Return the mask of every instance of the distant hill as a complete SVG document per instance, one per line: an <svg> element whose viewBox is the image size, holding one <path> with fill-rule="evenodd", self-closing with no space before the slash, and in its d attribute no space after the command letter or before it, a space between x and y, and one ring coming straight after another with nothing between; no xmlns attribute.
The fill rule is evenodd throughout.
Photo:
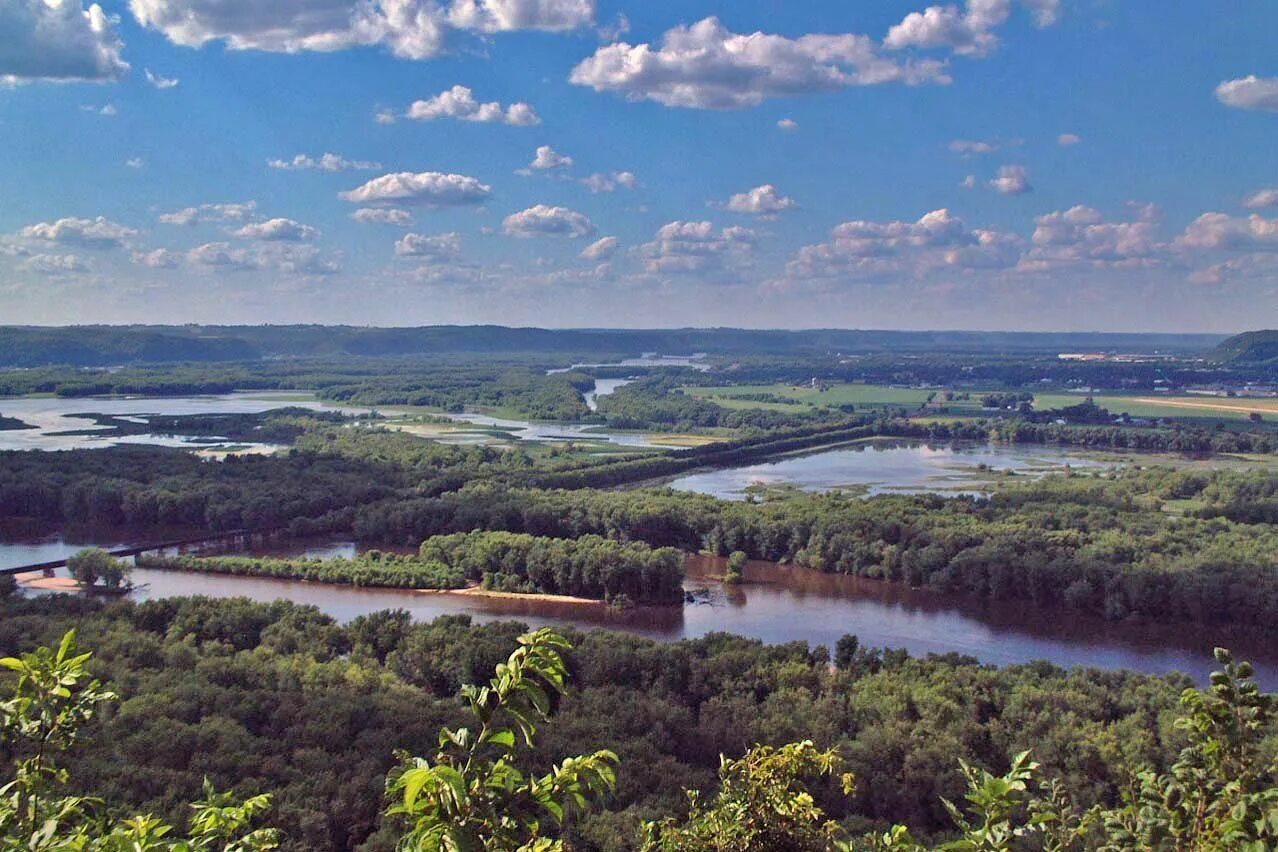
<svg viewBox="0 0 1278 852"><path fill-rule="evenodd" d="M1278 329L1270 329L1247 332L1229 338L1219 344L1208 356L1213 360L1222 363L1241 365L1260 365L1271 364L1278 365Z"/></svg>
<svg viewBox="0 0 1278 852"><path fill-rule="evenodd" d="M1095 351L1200 353L1220 343L1221 335L846 330L822 329L793 331L720 328L651 330L514 328L490 325L393 328L312 325L188 326L150 326L0 327L0 367L30 367L54 364L93 367L146 363L251 361L264 358L341 356L408 356L450 353L560 353L611 359L651 352L685 354L700 352L725 355L830 353L931 352L1049 355L1066 351Z"/></svg>

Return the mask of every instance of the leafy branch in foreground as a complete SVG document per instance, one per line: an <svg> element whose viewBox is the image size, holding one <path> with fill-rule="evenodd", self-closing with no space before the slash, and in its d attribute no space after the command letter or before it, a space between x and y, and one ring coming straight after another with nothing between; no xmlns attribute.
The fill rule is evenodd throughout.
<svg viewBox="0 0 1278 852"><path fill-rule="evenodd" d="M486 686L465 685L462 691L477 727L440 730L438 751L433 759L409 758L387 783L394 802L387 813L405 820L409 828L398 844L403 850L469 852L473 850L547 852L565 849L561 841L545 836L545 824L561 825L572 808L582 808L615 788L616 755L607 750L565 759L544 775L529 777L515 765L518 754L517 738L531 748L538 723L550 719L553 697L564 692L568 674L562 653L570 648L569 642L546 628L519 637L519 645Z"/></svg>
<svg viewBox="0 0 1278 852"><path fill-rule="evenodd" d="M91 654L76 652L74 630L65 633L57 649L43 647L23 656L0 658L0 669L13 674L10 695L0 702L0 742L14 757L14 764L0 786L0 852L59 850L119 852L262 852L278 846L278 832L272 829L252 829L252 823L270 807L270 796L256 796L242 803L205 783L205 800L193 804L188 837L176 835L173 827L148 814L115 821L104 801L63 793L69 774L55 763L54 757L74 745L101 705L117 698L87 671Z"/></svg>

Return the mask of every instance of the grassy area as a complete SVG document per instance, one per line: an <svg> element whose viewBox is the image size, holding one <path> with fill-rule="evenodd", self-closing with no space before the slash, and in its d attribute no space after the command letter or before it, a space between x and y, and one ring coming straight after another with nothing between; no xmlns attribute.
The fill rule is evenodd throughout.
<svg viewBox="0 0 1278 852"><path fill-rule="evenodd" d="M913 409L923 404L932 392L927 390L863 384L838 384L829 386L826 390L815 389L805 385L796 386L781 383L768 385L741 385L682 388L687 395L712 401L727 408L738 409L765 409L795 412L818 406L850 404L865 408L902 407ZM782 400L774 402L760 402L732 397L755 394L769 394Z"/></svg>
<svg viewBox="0 0 1278 852"><path fill-rule="evenodd" d="M1258 412L1267 419L1278 418L1278 398L1240 398L1189 396L1170 396L1099 394L1093 396L1094 402L1115 414L1126 413L1133 417L1154 418L1204 418L1212 420L1247 420L1252 412ZM1076 405L1086 397L1081 394L1040 394L1035 397L1035 409L1042 410Z"/></svg>

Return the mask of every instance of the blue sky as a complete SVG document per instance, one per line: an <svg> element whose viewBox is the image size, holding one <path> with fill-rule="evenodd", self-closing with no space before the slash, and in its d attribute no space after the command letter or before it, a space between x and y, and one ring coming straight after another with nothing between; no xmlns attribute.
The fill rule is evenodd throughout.
<svg viewBox="0 0 1278 852"><path fill-rule="evenodd" d="M1231 331L1278 323L1278 6L1267 0L1213 4L1058 0L979 0L936 6L910 2L623 2L582 0L276 0L136 0L88 5L79 0L0 0L0 253L0 322L331 322L405 324L493 322L553 326L668 326L693 325Z"/></svg>

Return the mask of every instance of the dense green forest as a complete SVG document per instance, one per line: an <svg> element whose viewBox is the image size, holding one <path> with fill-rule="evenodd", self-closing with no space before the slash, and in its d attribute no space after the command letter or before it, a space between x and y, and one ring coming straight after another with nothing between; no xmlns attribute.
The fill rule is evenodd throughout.
<svg viewBox="0 0 1278 852"><path fill-rule="evenodd" d="M277 828L284 849L391 849L404 834L429 830L444 816L458 829L487 832L479 802L457 811L421 773L455 765L464 785L503 753L532 778L591 748L595 762L571 770L579 781L603 759L616 782L589 786L561 827L542 810L543 831L577 850L638 850L648 821L648 850L774 849L835 850L840 835L854 848L922 849L918 844L1024 825L1050 805L1067 820L1047 827L1073 839L1052 849L1098 848L1086 838L1109 838L1117 849L1263 849L1273 833L1275 735L1271 700L1247 684L1248 669L1228 661L1208 692L1193 690L1185 679L1032 665L993 668L956 656L915 659L904 653L866 649L847 636L834 651L797 644L770 646L721 634L668 646L616 633L569 634L572 648L534 634L510 659L488 699L462 685L480 683L517 648L520 624L476 626L459 616L413 625L405 612L383 612L341 626L311 608L234 600L172 599L141 604L49 598L1 603L0 647L17 654L52 645L73 625L80 645L95 652L86 669L120 700L100 704L75 746L57 757L73 792L97 795L124 813L146 811L185 827L192 802L208 797L206 784L247 797L270 794L269 806L233 823L240 829L254 821ZM478 708L528 735L530 748L514 738L495 740L484 759L454 762L475 747L439 736L441 727L458 732ZM1260 845L1172 845L1171 838L1191 833L1259 831ZM11 724L28 712L5 703L4 759L27 758ZM1161 786L1178 783L1198 822L1176 823L1181 799ZM743 846L714 845L709 840L747 829L760 834ZM405 777L422 778L422 807L407 803L402 782ZM500 799L495 815L520 813L540 800ZM537 700L521 705L521 684L546 672ZM782 830L802 845L779 847L759 838ZM967 848L1017 849L1010 834ZM957 825L941 797L959 803L968 828ZM424 762L401 763L397 754L439 754ZM706 791L691 808L683 789ZM81 695L86 674L65 681ZM506 713L522 705L522 722Z"/></svg>
<svg viewBox="0 0 1278 852"><path fill-rule="evenodd" d="M469 582L500 592L531 592L591 598L618 604L633 603L669 604L682 602L683 554L670 547L653 548L642 542L624 543L589 534L575 539L542 537L515 533L478 531L431 537L422 542L416 555L401 555L374 550L351 559L276 558L243 556L183 556L143 555L137 565L144 568L306 580L363 586L426 589L457 589Z"/></svg>

